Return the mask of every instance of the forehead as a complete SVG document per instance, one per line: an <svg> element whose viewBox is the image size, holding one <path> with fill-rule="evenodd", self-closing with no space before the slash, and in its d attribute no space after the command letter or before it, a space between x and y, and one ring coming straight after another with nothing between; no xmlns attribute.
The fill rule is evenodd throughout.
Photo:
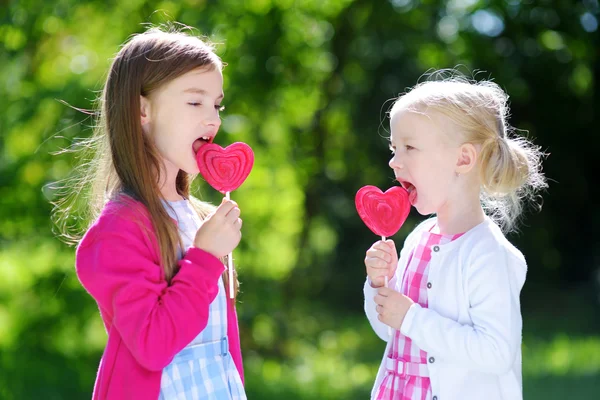
<svg viewBox="0 0 600 400"><path fill-rule="evenodd" d="M439 133L440 129L439 124L429 115L419 112L406 109L400 109L391 116L390 125L392 137L392 140L426 138L435 133Z"/></svg>
<svg viewBox="0 0 600 400"><path fill-rule="evenodd" d="M199 68L188 72L174 79L165 85L165 91L173 94L190 93L194 94L194 93L206 95L213 97L217 97L221 95L223 90L223 78L221 70L217 68L208 70L205 68Z"/></svg>

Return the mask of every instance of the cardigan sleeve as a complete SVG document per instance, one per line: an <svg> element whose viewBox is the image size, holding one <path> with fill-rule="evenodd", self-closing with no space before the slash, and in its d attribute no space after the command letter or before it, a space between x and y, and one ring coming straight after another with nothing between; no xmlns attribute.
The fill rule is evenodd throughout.
<svg viewBox="0 0 600 400"><path fill-rule="evenodd" d="M473 325L463 325L451 319L444 317L432 310L416 304L412 305L406 315L401 328L402 333L413 340L416 345L435 359L439 359L451 364L456 364L466 368L497 374L504 374L511 369L515 361L521 342L522 321L520 310L519 294L524 282L526 267L524 259L519 259L508 251L502 250L479 255L470 267L467 281L470 307L468 311Z"/></svg>
<svg viewBox="0 0 600 400"><path fill-rule="evenodd" d="M124 343L140 365L149 370L159 371L169 364L176 353L186 346L207 324L210 303L214 300L218 292L218 280L225 268L217 258L202 250L192 247L179 262L179 270L169 285L164 278L161 267L153 260L141 230L131 226L112 227L86 236L77 250L76 259L77 274L82 284L102 309L109 313L113 327L117 329Z"/></svg>

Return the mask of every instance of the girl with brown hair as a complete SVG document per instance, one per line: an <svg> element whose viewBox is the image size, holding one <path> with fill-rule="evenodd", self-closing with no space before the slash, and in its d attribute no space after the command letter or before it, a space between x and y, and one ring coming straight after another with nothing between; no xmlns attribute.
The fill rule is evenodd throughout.
<svg viewBox="0 0 600 400"><path fill-rule="evenodd" d="M95 156L71 190L76 198L83 188L90 188L91 198L85 200L92 222L78 244L76 256L77 276L97 303L109 338L98 371L93 399L245 399L242 364L235 304L226 294L227 280L223 260L239 243L241 236L240 210L234 201L225 200L216 208L190 196L190 180L199 172L195 155L200 147L213 141L219 130L223 95L222 62L211 46L198 38L180 31L152 28L143 33L133 36L120 50L112 62L101 98L99 126L91 142ZM74 210L59 205L67 217Z"/></svg>

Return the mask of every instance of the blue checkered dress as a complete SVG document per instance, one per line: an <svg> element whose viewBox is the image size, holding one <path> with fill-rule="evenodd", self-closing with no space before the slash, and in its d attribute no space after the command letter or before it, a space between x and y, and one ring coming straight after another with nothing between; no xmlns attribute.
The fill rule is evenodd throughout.
<svg viewBox="0 0 600 400"><path fill-rule="evenodd" d="M238 371L229 352L227 337L227 300L222 278L218 282L219 290L218 295L209 307L209 319L207 325L191 343L176 355L171 363L163 370L159 400L246 400L244 388ZM193 208L187 200L172 202L166 202L165 206L170 216L178 221L178 225L183 244L186 249L192 245L195 234L201 222Z"/></svg>

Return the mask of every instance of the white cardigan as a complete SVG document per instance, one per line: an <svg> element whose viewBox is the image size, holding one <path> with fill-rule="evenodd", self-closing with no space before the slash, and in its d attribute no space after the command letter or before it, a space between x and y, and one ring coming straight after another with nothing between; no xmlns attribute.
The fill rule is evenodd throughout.
<svg viewBox="0 0 600 400"><path fill-rule="evenodd" d="M412 339L419 348L427 353L433 400L522 400L521 345L522 322L519 296L526 277L526 263L522 254L504 236L498 226L487 217L483 222L448 244L436 246L432 249L428 280L431 285L428 295L428 309L416 304L410 307L401 327L401 333ZM389 351L390 343L386 325L379 321L374 298L377 293L367 278L364 288L366 314L374 330L381 339L388 342L371 396L373 397L384 376L386 358ZM401 251L397 271L389 286L400 292L400 282L407 264L410 250L418 243L420 234L434 225L437 219L433 218L420 224L407 238Z"/></svg>

